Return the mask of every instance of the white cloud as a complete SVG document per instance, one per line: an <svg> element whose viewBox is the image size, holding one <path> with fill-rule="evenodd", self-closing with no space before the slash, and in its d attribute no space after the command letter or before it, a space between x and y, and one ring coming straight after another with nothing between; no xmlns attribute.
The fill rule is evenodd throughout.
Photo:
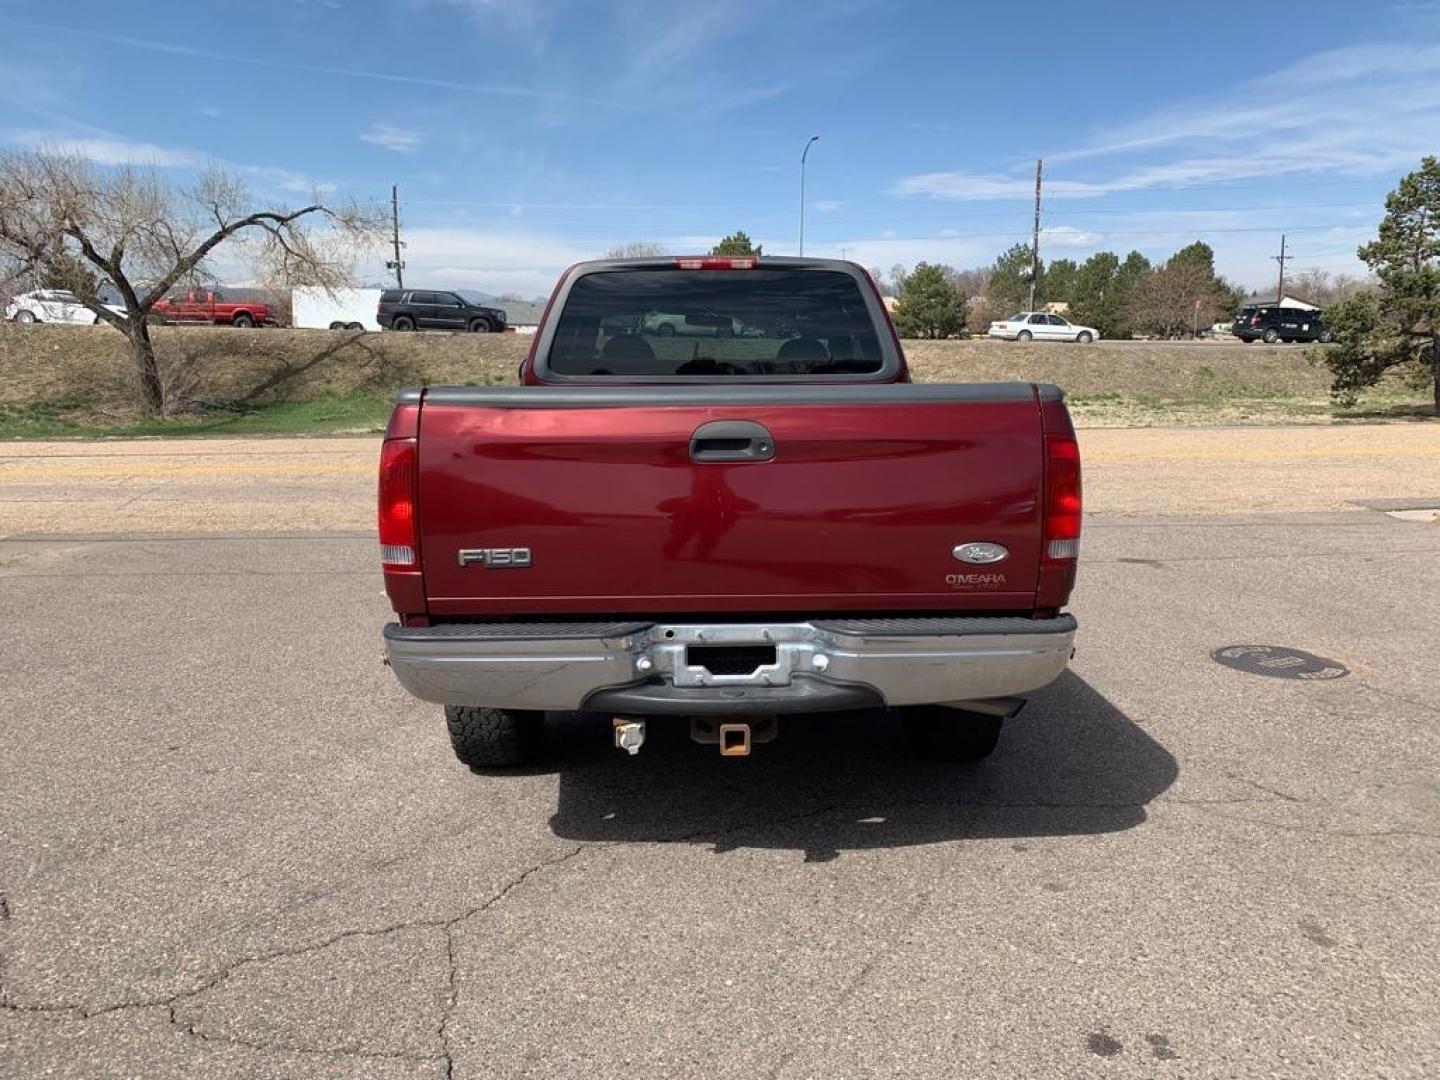
<svg viewBox="0 0 1440 1080"><path fill-rule="evenodd" d="M1358 177L1382 175L1415 166L1424 154L1434 152L1434 132L1440 129L1440 45L1391 45L1341 48L1318 53L1204 102L1163 108L1109 130L1086 145L1045 154L1047 169L1059 173L1045 182L1046 199L1092 197L1117 192L1182 189L1281 176L1326 173ZM964 201L1023 198L1033 190L1033 176L1027 164L1007 173L936 171L901 178L891 188L893 195Z"/></svg>
<svg viewBox="0 0 1440 1080"><path fill-rule="evenodd" d="M604 247L583 247L543 234L436 226L406 229L404 235L407 285L477 289L494 294L511 293L524 296L548 295L563 269L576 262L599 257ZM386 274L379 258L376 263L361 270L363 280L382 280Z"/></svg>
<svg viewBox="0 0 1440 1080"><path fill-rule="evenodd" d="M99 165L186 169L196 171L211 167L218 167L259 181L270 187L297 193L329 193L337 189L335 185L283 167L226 162L195 150L167 147L141 140L135 140L107 133L80 136L47 131L19 131L10 133L9 141L29 149L80 157Z"/></svg>
<svg viewBox="0 0 1440 1080"><path fill-rule="evenodd" d="M561 93L548 89L516 84L472 82L399 72L301 63L111 33L70 27L42 27L45 32L120 46L128 50L140 50L219 64L322 75L345 80L359 80L510 98L577 103L600 108L631 112L653 111L646 103L636 104L581 95Z"/></svg>
<svg viewBox="0 0 1440 1080"><path fill-rule="evenodd" d="M208 162L206 156L194 151L166 148L150 142L130 140L118 137L85 136L81 137L60 135L41 131L20 131L12 134L11 141L31 149L83 158L98 164L112 166L153 166L163 168L203 168Z"/></svg>
<svg viewBox="0 0 1440 1080"><path fill-rule="evenodd" d="M870 238L813 244L807 239L806 254L821 257L846 258L861 265L878 267L887 273L890 267L898 263L911 267L922 261L934 264L946 264L961 269L990 263L994 256L993 245L988 241L941 235L927 238Z"/></svg>
<svg viewBox="0 0 1440 1080"><path fill-rule="evenodd" d="M1104 239L1102 234L1068 225L1059 225L1041 229L1041 245L1064 247L1089 248L1098 246Z"/></svg>
<svg viewBox="0 0 1440 1080"><path fill-rule="evenodd" d="M1025 197L1033 194L1033 176L1016 175L980 174L954 171L925 173L902 178L892 186L890 193L901 196L926 196L938 199L972 201ZM1103 185L1062 181L1046 181L1045 190L1047 198L1059 195L1081 196L1105 194L1110 189Z"/></svg>
<svg viewBox="0 0 1440 1080"><path fill-rule="evenodd" d="M375 123L359 137L363 141L397 153L408 154L415 152L423 141L422 136L413 131L396 127L383 123Z"/></svg>
<svg viewBox="0 0 1440 1080"><path fill-rule="evenodd" d="M632 3L621 9L627 29L621 35L635 43L625 57L630 81L643 81L687 65L698 53L711 53L740 29L748 15L750 5L734 0L728 3L695 3L676 6L666 0Z"/></svg>
<svg viewBox="0 0 1440 1080"><path fill-rule="evenodd" d="M812 204L814 209L819 212L826 213L832 213L841 209L844 204L840 201L831 199L817 200Z"/></svg>

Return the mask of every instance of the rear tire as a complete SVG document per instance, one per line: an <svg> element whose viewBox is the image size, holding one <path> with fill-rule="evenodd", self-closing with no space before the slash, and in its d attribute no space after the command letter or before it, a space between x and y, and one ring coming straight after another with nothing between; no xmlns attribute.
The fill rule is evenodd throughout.
<svg viewBox="0 0 1440 1080"><path fill-rule="evenodd" d="M1331 331L1327 329L1321 331L1316 340L1322 344L1330 344L1333 340L1333 335Z"/></svg>
<svg viewBox="0 0 1440 1080"><path fill-rule="evenodd" d="M676 327L671 323L660 323L656 330L657 335L663 337L673 337L676 333Z"/></svg>
<svg viewBox="0 0 1440 1080"><path fill-rule="evenodd" d="M344 329L351 331L363 332L365 328L363 324L359 322L352 322L345 325Z"/></svg>
<svg viewBox="0 0 1440 1080"><path fill-rule="evenodd" d="M1076 337L1076 342L1082 344L1088 344L1093 342L1093 335L1088 332L1082 332Z"/></svg>
<svg viewBox="0 0 1440 1080"><path fill-rule="evenodd" d="M346 329L346 325L340 321L332 321L328 327L329 330L334 331L342 330Z"/></svg>
<svg viewBox="0 0 1440 1080"><path fill-rule="evenodd" d="M986 757L995 749L1004 721L1002 717L964 711L942 706L915 706L900 710L903 725L912 749L922 756L950 762L978 761Z"/></svg>
<svg viewBox="0 0 1440 1080"><path fill-rule="evenodd" d="M409 332L415 330L415 324L413 319L409 316L401 315L394 318L391 325L391 329L398 332Z"/></svg>
<svg viewBox="0 0 1440 1080"><path fill-rule="evenodd" d="M473 768L501 768L521 766L539 758L543 745L543 712L510 710L461 706L445 706L447 728L454 753L461 762Z"/></svg>
<svg viewBox="0 0 1440 1080"><path fill-rule="evenodd" d="M253 317L246 312L239 312L232 319L232 326L239 328L252 328L255 324Z"/></svg>
<svg viewBox="0 0 1440 1080"><path fill-rule="evenodd" d="M1022 330L1017 335L1015 340L1018 342L1027 343L1033 340L1033 334L1027 330Z"/></svg>
<svg viewBox="0 0 1440 1080"><path fill-rule="evenodd" d="M1279 340L1279 332L1273 328L1267 328L1261 336L1261 340L1267 344L1276 344Z"/></svg>

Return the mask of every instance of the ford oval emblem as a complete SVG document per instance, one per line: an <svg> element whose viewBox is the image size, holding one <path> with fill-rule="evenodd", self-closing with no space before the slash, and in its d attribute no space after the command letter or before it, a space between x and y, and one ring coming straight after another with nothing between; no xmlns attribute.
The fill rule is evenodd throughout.
<svg viewBox="0 0 1440 1080"><path fill-rule="evenodd" d="M1000 562L1008 556L1008 549L1001 544L986 542L972 542L958 545L952 549L952 554L955 559L972 565L986 565Z"/></svg>

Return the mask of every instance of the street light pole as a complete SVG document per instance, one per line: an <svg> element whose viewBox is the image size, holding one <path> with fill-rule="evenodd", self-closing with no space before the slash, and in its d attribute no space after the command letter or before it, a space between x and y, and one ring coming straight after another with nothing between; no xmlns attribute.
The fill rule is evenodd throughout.
<svg viewBox="0 0 1440 1080"><path fill-rule="evenodd" d="M819 140L820 136L814 134L806 143L802 153L800 173L799 237L799 253L803 258L804 250L805 189L805 168L809 150L813 143Z"/></svg>

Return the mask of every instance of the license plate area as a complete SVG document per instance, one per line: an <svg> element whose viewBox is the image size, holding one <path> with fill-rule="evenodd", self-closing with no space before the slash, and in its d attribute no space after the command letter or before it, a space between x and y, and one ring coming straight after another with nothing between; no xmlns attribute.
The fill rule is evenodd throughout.
<svg viewBox="0 0 1440 1080"><path fill-rule="evenodd" d="M703 668L713 676L734 675L752 675L761 667L774 667L777 662L777 648L774 644L764 645L691 645L686 648L686 666Z"/></svg>
<svg viewBox="0 0 1440 1080"><path fill-rule="evenodd" d="M680 687L748 686L787 686L796 671L807 672L820 670L813 662L820 648L815 629L807 624L777 625L722 624L657 626L650 631L643 653L652 661L654 673Z"/></svg>

